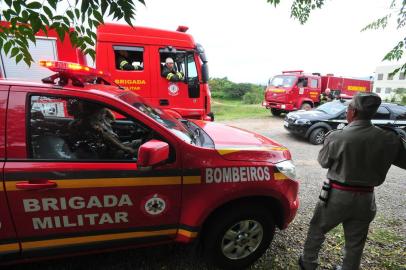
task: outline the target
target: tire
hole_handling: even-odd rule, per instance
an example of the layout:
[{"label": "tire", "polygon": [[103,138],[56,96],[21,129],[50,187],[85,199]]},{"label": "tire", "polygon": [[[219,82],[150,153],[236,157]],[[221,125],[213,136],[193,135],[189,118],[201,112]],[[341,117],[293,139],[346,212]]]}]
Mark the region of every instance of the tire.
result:
[{"label": "tire", "polygon": [[308,103],[302,103],[301,107],[300,108],[301,110],[305,110],[308,111],[312,109],[312,105]]},{"label": "tire", "polygon": [[207,233],[204,236],[203,242],[204,254],[209,263],[226,270],[244,269],[256,261],[260,257],[261,257],[270,244],[272,240],[275,230],[275,225],[268,209],[262,208],[252,204],[245,204],[233,207],[232,209],[228,208],[214,216],[211,221],[205,229]]},{"label": "tire", "polygon": [[309,140],[312,144],[317,145],[322,144],[324,141],[325,136],[326,132],[326,129],[322,128],[317,128],[311,132],[309,138]]},{"label": "tire", "polygon": [[276,116],[280,116],[282,112],[283,111],[273,108],[271,108],[271,111],[272,115]]}]

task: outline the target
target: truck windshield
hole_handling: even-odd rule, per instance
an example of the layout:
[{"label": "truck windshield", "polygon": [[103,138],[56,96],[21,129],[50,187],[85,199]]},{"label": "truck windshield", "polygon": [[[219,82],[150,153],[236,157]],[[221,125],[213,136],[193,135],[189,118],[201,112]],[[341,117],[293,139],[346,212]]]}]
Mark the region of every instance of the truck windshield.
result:
[{"label": "truck windshield", "polygon": [[269,86],[280,87],[292,87],[294,83],[296,80],[296,76],[280,75],[274,77],[272,77],[274,78],[270,81]]},{"label": "truck windshield", "polygon": [[318,107],[316,110],[324,112],[331,115],[335,115],[336,114],[344,111],[347,106],[348,103],[345,103],[338,100],[334,101],[328,102]]},{"label": "truck windshield", "polygon": [[157,122],[170,130],[171,132],[184,141],[188,143],[193,143],[193,135],[176,119],[167,114],[159,109],[151,107],[147,104],[138,96],[131,92],[126,92],[117,97],[125,102],[131,105]]}]

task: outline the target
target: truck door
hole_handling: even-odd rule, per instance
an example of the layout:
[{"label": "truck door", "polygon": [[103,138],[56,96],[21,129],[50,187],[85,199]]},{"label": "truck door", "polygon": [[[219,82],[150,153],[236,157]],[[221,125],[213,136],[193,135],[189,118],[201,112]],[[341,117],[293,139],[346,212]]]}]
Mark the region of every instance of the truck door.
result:
[{"label": "truck door", "polygon": [[[205,111],[204,104],[204,99],[201,95],[200,90],[200,85],[197,70],[194,51],[190,51],[181,49],[177,49],[170,47],[165,48],[158,48],[159,56],[155,61],[157,66],[160,66],[161,70],[157,78],[157,99],[154,104],[163,109],[168,109],[174,111],[184,117],[189,118],[201,118]],[[184,75],[183,79],[176,81],[171,81],[160,74],[165,65],[165,60],[168,58],[172,58],[175,63],[175,69]]]},{"label": "truck door", "polygon": [[146,99],[151,100],[151,70],[153,69],[150,65],[149,54],[150,56],[150,49],[148,46],[136,45],[127,45],[108,43],[103,43],[99,45],[96,65],[98,70],[108,70],[111,74],[113,81],[119,85],[127,89],[135,92]]},{"label": "truck door", "polygon": [[4,189],[4,181],[3,177],[4,175],[5,153],[5,136],[6,132],[5,128],[7,99],[9,86],[0,86],[0,205],[2,206],[0,209],[0,261],[2,260],[11,259],[19,255],[20,251],[20,246],[18,241],[10,214],[5,190]]},{"label": "truck door", "polygon": [[[135,118],[129,117],[114,120],[107,108],[115,115],[125,115],[121,111],[102,103],[96,103],[76,97],[62,96],[56,91],[52,93],[38,89],[33,90],[20,87],[10,93],[11,97],[8,126],[15,132],[8,133],[8,147],[11,157],[5,167],[5,184],[11,209],[20,239],[23,255],[30,257],[40,250],[46,250],[49,254],[90,249],[102,249],[172,240],[176,236],[180,205],[181,176],[177,167],[179,154],[170,153],[175,161],[164,165],[152,171],[140,171],[132,154],[123,145],[135,149],[157,133]],[[95,120],[102,117],[110,123],[122,148],[107,147],[113,140],[103,141],[92,136],[97,133],[89,123],[84,129],[82,116],[91,113]],[[92,113],[105,111],[102,116]],[[23,121],[17,119],[28,119]]]},{"label": "truck door", "polygon": [[319,103],[320,101],[320,90],[319,80],[318,78],[314,78],[310,77],[309,80],[309,96],[311,100],[315,103]]}]

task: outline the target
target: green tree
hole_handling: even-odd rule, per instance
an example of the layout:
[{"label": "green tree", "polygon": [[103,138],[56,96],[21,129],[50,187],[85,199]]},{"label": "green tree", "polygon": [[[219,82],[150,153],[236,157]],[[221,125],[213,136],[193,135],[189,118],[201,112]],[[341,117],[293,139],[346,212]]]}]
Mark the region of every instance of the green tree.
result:
[{"label": "green tree", "polygon": [[[406,0],[389,0],[388,2],[391,12],[382,16],[364,27],[361,31],[382,29],[386,28],[390,19],[394,19],[396,22],[396,29],[403,29],[406,25]],[[291,8],[291,17],[298,20],[302,24],[306,23],[310,15],[313,10],[322,8],[326,1],[327,0],[293,0]],[[406,48],[406,38],[402,35],[399,40],[397,44],[384,56],[383,61],[387,60],[389,61],[396,60],[400,60]],[[400,67],[394,70],[392,73],[393,74],[400,72],[406,73],[406,63]],[[267,0],[268,3],[272,4],[276,7],[282,0]]]},{"label": "green tree", "polygon": [[[115,20],[124,19],[125,22],[132,26],[135,19],[135,2],[139,2],[145,5],[144,0],[131,1],[123,0],[45,0],[41,1],[19,0],[5,0],[6,7],[1,12],[2,19],[7,21],[10,25],[0,25],[0,48],[8,55],[15,59],[17,63],[22,60],[29,65],[33,62],[32,58],[29,51],[29,41],[36,43],[36,34],[40,31],[47,33],[48,29],[54,29],[62,41],[68,35],[73,46],[82,50],[85,54],[89,54],[94,60],[96,51],[92,48],[95,44],[96,36],[95,30],[97,26],[104,23],[103,17],[110,16]],[[63,14],[57,14],[58,8],[67,4],[67,7]],[[72,26],[74,31],[69,30]]]}]

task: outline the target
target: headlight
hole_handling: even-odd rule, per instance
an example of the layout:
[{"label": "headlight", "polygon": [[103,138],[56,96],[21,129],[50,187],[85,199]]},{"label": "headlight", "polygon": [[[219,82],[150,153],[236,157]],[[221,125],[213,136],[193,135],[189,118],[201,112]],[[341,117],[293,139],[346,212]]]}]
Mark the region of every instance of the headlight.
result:
[{"label": "headlight", "polygon": [[306,119],[296,119],[294,123],[298,125],[310,125],[311,123],[311,121]]},{"label": "headlight", "polygon": [[283,174],[289,178],[292,179],[296,179],[296,173],[295,166],[291,160],[288,160],[275,164],[276,168]]}]

